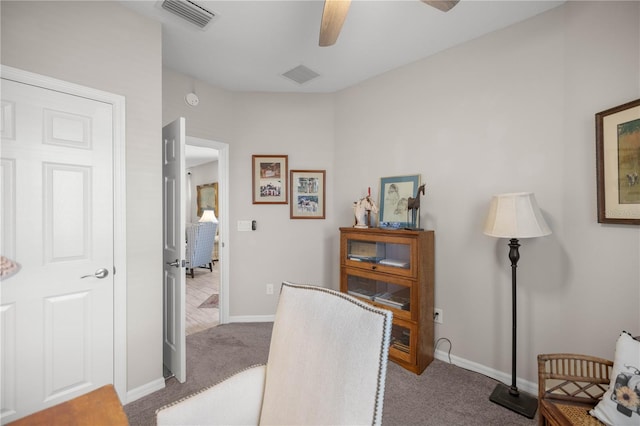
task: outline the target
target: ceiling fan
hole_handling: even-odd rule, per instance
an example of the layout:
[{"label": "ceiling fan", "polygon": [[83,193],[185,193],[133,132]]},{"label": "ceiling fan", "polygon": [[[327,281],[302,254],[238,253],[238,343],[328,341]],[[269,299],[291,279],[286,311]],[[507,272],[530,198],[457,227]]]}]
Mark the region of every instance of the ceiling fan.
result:
[{"label": "ceiling fan", "polygon": [[[349,9],[351,0],[325,0],[321,24],[319,42],[319,46],[324,47],[335,44]],[[457,4],[460,0],[420,0],[423,2],[442,11],[447,12]]]}]

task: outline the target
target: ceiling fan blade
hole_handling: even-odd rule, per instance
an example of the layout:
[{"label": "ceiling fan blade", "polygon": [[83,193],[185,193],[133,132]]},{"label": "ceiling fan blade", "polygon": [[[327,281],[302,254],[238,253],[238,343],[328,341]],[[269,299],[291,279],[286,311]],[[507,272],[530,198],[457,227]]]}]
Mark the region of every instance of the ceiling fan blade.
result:
[{"label": "ceiling fan blade", "polygon": [[348,12],[351,0],[325,0],[321,24],[319,42],[319,46],[324,47],[333,45],[337,40],[343,24]]},{"label": "ceiling fan blade", "polygon": [[444,12],[446,12],[453,8],[459,1],[460,0],[420,0],[423,2]]}]

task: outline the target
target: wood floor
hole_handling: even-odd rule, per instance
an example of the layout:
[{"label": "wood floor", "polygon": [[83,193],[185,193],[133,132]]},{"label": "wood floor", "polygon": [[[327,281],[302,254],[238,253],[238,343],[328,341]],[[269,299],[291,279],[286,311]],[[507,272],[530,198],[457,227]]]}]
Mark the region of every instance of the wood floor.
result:
[{"label": "wood floor", "polygon": [[219,294],[219,264],[217,261],[213,266],[213,271],[203,268],[197,268],[194,272],[195,277],[191,279],[191,273],[186,274],[186,336],[201,331],[219,324],[219,308],[200,308],[199,306],[213,294]]}]

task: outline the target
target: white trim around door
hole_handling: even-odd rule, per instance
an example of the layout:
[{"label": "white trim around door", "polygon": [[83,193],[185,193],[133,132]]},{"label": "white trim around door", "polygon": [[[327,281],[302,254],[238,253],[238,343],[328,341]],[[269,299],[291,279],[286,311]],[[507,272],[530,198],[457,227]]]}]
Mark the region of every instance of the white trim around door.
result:
[{"label": "white trim around door", "polygon": [[114,353],[114,373],[113,384],[122,403],[127,404],[127,361],[126,347],[127,325],[126,310],[127,304],[126,284],[127,280],[126,243],[126,192],[125,143],[125,97],[26,71],[0,64],[0,71],[2,78],[91,99],[112,105],[113,111],[113,153],[114,227]]}]

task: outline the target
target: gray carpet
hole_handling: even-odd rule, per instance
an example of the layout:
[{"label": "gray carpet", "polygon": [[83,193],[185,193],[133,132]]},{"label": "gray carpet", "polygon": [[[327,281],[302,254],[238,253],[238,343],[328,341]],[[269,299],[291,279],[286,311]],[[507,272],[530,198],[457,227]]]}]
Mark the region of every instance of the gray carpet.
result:
[{"label": "gray carpet", "polygon": [[[389,361],[383,413],[383,425],[454,425],[458,426],[475,425],[536,425],[536,420],[527,419],[489,401],[489,396],[497,382],[480,374],[472,372],[435,359],[422,375],[418,376],[403,369],[394,363]],[[187,336],[187,383],[181,384],[173,378],[167,380],[166,388],[126,405],[125,410],[132,426],[155,424],[155,409],[219,381],[247,366],[266,362],[273,323],[237,323],[223,325]]]}]

